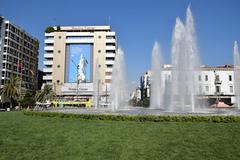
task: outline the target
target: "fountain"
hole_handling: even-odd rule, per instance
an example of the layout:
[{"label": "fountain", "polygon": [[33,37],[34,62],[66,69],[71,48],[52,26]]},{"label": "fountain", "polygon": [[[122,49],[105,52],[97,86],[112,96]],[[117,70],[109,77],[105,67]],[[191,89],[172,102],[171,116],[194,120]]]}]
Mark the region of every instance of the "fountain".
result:
[{"label": "fountain", "polygon": [[100,66],[99,64],[98,57],[95,62],[95,66],[94,81],[94,87],[93,85],[94,89],[94,107],[95,109],[99,108],[99,97],[100,99],[99,94],[99,79],[100,81],[99,74],[99,70]]},{"label": "fountain", "polygon": [[239,54],[238,45],[236,41],[235,40],[234,47],[234,82],[235,98],[235,103],[237,108],[240,109],[240,58]]},{"label": "fountain", "polygon": [[127,103],[128,99],[127,96],[127,92],[125,76],[125,66],[124,57],[124,53],[120,47],[119,47],[116,54],[115,61],[113,69],[112,77],[111,90],[110,99],[112,104],[111,105],[111,109],[114,111],[124,109],[128,108],[127,107]]},{"label": "fountain", "polygon": [[176,23],[173,34],[172,45],[172,93],[171,104],[169,110],[170,111],[194,112],[197,104],[196,101],[197,92],[198,84],[196,80],[196,77],[199,66],[200,66],[198,54],[196,42],[194,23],[193,17],[191,12],[190,5],[187,9],[186,20],[186,24],[184,25],[179,18],[176,19]]},{"label": "fountain", "polygon": [[164,93],[163,86],[163,82],[161,76],[161,63],[162,65],[161,59],[160,46],[158,42],[155,42],[153,47],[152,54],[152,65],[151,69],[152,73],[151,93],[150,106],[151,109],[159,109],[162,107],[163,103],[163,91]]},{"label": "fountain", "polygon": [[[189,5],[186,14],[186,20],[184,24],[179,18],[176,18],[176,23],[173,31],[171,52],[172,66],[171,70],[172,77],[167,77],[166,79],[162,76],[163,70],[161,67],[162,60],[159,42],[155,42],[152,51],[152,64],[151,68],[152,74],[150,108],[136,107],[128,107],[127,89],[126,85],[125,74],[124,53],[121,48],[118,48],[115,55],[115,60],[113,68],[110,92],[110,99],[111,105],[107,108],[99,108],[99,68],[98,59],[96,62],[94,77],[94,89],[95,109],[90,109],[66,110],[74,113],[78,112],[82,114],[111,114],[116,115],[120,114],[141,115],[173,115],[178,114],[209,115],[221,114],[224,115],[230,114],[234,115],[240,114],[240,110],[232,109],[220,110],[217,108],[202,109],[197,98],[200,93],[201,84],[197,81],[200,74],[200,62],[198,53],[194,21],[191,10]],[[240,57],[237,42],[235,42],[234,47],[234,88],[236,96],[236,105],[240,108]]]}]

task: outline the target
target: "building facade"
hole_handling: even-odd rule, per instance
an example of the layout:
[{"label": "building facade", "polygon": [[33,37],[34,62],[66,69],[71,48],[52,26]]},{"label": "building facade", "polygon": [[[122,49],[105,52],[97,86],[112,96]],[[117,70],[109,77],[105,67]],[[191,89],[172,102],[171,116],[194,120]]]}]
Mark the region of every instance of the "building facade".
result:
[{"label": "building facade", "polygon": [[[105,95],[109,94],[113,66],[115,59],[115,55],[117,46],[116,39],[116,33],[111,30],[110,26],[57,26],[49,33],[45,33],[45,37],[44,70],[43,68],[44,75],[43,79],[45,84],[53,85],[58,97],[71,98],[90,98],[94,96],[94,92],[98,91],[98,94]],[[84,79],[78,79],[84,77]]]},{"label": "building facade", "polygon": [[21,28],[7,20],[3,17],[0,17],[0,60],[1,58],[0,65],[0,71],[1,69],[0,76],[1,80],[0,82],[1,88],[11,76],[16,76],[20,77],[22,89],[32,91],[36,90],[37,86],[37,77],[38,61],[38,57],[39,41],[26,32],[25,30]]},{"label": "building facade", "polygon": [[38,76],[37,74],[38,81],[37,90],[41,90],[43,83],[43,75],[44,75],[43,71],[42,71],[38,69]]},{"label": "building facade", "polygon": [[[231,65],[225,65],[223,66],[212,66],[214,67],[206,66],[201,66],[200,70],[201,71],[196,73],[196,78],[199,84],[199,88],[197,90],[199,97],[200,98],[208,100],[210,103],[214,103],[217,99],[219,99],[229,104],[233,104],[235,103],[234,82],[234,67]],[[153,72],[149,71],[142,76],[141,77],[140,84],[136,91],[137,93],[141,92],[141,94],[135,94],[139,96],[134,98],[140,100],[146,97],[149,98],[151,95],[151,81],[152,73]],[[164,82],[163,87],[167,82],[171,83],[172,75],[172,69],[171,65],[164,65],[162,69],[162,75],[161,73],[162,82]]]}]

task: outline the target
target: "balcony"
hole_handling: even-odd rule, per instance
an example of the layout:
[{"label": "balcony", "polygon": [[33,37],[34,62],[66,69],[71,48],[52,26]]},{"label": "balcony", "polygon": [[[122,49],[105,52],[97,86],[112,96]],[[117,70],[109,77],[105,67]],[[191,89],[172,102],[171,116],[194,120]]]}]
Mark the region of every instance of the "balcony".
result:
[{"label": "balcony", "polygon": [[115,53],[106,53],[106,57],[115,57]]},{"label": "balcony", "polygon": [[43,71],[45,73],[52,73],[53,69],[51,68],[44,68]]},{"label": "balcony", "polygon": [[112,60],[108,60],[104,63],[107,65],[113,65],[114,63],[114,61]]},{"label": "balcony", "polygon": [[52,46],[45,46],[44,49],[46,51],[53,51],[54,49],[54,47]]},{"label": "balcony", "polygon": [[105,79],[112,79],[112,76],[111,75],[107,75],[106,74]]},{"label": "balcony", "polygon": [[106,35],[109,36],[115,36],[117,34],[114,32],[106,32]]},{"label": "balcony", "polygon": [[44,58],[53,58],[53,54],[47,53],[45,53],[44,56]]},{"label": "balcony", "polygon": [[43,80],[52,80],[52,76],[48,75],[47,76],[43,76]]},{"label": "balcony", "polygon": [[116,50],[116,46],[106,46],[106,50]]},{"label": "balcony", "polygon": [[106,67],[105,72],[112,72],[114,70],[111,68],[107,68]]},{"label": "balcony", "polygon": [[111,39],[106,39],[106,43],[115,43],[117,41],[113,38]]},{"label": "balcony", "polygon": [[54,43],[54,39],[45,39],[44,42],[46,44],[53,44]]},{"label": "balcony", "polygon": [[53,65],[53,61],[44,61],[44,65]]},{"label": "balcony", "polygon": [[53,32],[51,33],[45,33],[45,36],[48,37],[54,37],[54,33]]}]

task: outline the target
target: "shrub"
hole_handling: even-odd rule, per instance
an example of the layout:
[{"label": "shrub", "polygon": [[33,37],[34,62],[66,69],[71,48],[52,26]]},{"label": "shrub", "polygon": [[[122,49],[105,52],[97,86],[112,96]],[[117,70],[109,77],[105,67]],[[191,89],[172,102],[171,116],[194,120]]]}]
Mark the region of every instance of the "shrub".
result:
[{"label": "shrub", "polygon": [[22,112],[26,115],[36,116],[49,117],[70,118],[74,118],[84,120],[102,120],[107,121],[105,120],[116,121],[125,121],[146,122],[198,122],[219,123],[225,123],[240,122],[240,116],[232,116],[234,115],[228,116],[221,115],[213,116],[203,116],[183,115],[171,115],[173,116],[165,115],[115,115],[109,115],[89,114],[72,114],[53,112],[46,112],[28,111],[24,111]]},{"label": "shrub", "polygon": [[45,30],[45,33],[50,33],[55,31],[55,30],[52,26],[48,26]]}]

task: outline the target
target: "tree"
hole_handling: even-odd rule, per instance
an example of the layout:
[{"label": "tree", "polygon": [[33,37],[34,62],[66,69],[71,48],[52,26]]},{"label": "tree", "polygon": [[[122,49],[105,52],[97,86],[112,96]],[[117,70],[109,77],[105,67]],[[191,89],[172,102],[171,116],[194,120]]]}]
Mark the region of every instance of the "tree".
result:
[{"label": "tree", "polygon": [[52,86],[50,85],[45,85],[43,89],[44,90],[37,91],[36,95],[35,96],[35,100],[38,102],[46,102],[48,100],[54,100],[54,99],[56,95],[54,91],[52,90]]},{"label": "tree", "polygon": [[138,100],[135,98],[134,98],[129,101],[129,105],[134,106],[140,106],[145,107],[149,107],[149,102],[150,104],[149,98],[145,97],[143,99],[139,100]]},{"label": "tree", "polygon": [[36,95],[32,92],[27,92],[21,100],[19,101],[22,107],[26,107],[25,108],[29,106],[34,106],[35,102],[34,95]]},{"label": "tree", "polygon": [[52,26],[48,26],[45,30],[45,33],[50,33],[55,31],[55,30]]},{"label": "tree", "polygon": [[20,81],[19,77],[13,76],[12,75],[8,81],[6,81],[6,82],[3,87],[3,88],[0,89],[0,93],[4,98],[8,98],[10,101],[10,108],[13,108],[13,104],[14,100],[15,100],[19,97],[20,93],[20,89],[19,82]]}]

